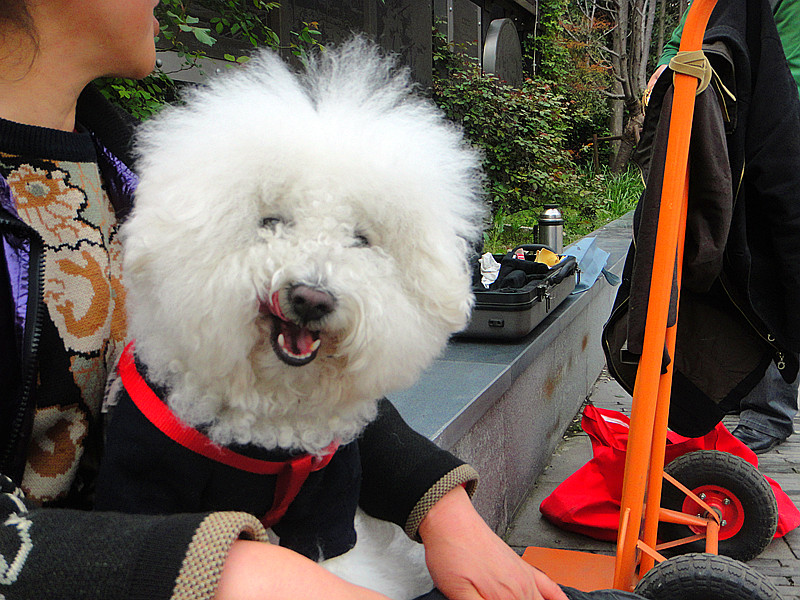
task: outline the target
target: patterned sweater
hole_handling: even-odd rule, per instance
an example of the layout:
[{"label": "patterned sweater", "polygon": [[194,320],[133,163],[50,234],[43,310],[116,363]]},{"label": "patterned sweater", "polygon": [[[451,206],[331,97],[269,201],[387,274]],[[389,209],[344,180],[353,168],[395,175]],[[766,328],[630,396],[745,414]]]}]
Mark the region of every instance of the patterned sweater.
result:
[{"label": "patterned sweater", "polygon": [[37,403],[27,462],[21,487],[29,498],[39,503],[52,505],[63,504],[88,506],[92,481],[100,451],[100,406],[107,377],[125,340],[124,293],[121,283],[120,252],[115,214],[101,182],[94,144],[89,133],[52,133],[65,144],[54,146],[49,158],[40,158],[39,137],[27,143],[32,129],[5,121],[2,125],[3,137],[16,152],[0,152],[0,174],[6,179],[14,199],[17,217],[41,236],[43,248],[43,297],[46,308],[42,324],[36,393]]}]

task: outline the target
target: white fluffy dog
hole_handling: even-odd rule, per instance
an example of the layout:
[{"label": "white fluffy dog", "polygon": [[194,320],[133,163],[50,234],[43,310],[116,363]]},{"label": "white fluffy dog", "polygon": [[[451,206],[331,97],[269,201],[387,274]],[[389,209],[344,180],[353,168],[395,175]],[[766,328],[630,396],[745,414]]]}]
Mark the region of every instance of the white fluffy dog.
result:
[{"label": "white fluffy dog", "polygon": [[[466,326],[472,303],[468,250],[483,226],[482,184],[478,156],[432,104],[415,94],[407,74],[365,41],[357,40],[327,52],[298,76],[272,54],[261,54],[238,72],[220,77],[190,94],[185,105],[170,108],[143,126],[138,142],[140,180],[134,210],[122,228],[129,328],[137,357],[153,385],[165,391],[163,400],[180,421],[200,430],[219,446],[245,445],[322,455],[333,442],[343,445],[355,439],[376,413],[376,399],[411,384],[442,350],[450,335]],[[378,590],[407,598],[420,590]],[[376,588],[373,573],[359,583]]]}]

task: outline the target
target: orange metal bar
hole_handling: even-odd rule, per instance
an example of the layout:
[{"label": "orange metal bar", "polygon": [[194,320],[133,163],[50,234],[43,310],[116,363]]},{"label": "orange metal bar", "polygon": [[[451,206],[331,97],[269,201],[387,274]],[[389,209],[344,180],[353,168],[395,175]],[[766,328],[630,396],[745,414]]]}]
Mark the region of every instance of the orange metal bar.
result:
[{"label": "orange metal bar", "polygon": [[[682,538],[668,542],[663,543],[656,546],[656,550],[659,551],[671,548],[706,539],[705,533],[699,534]],[[706,526],[705,522],[703,525]]]},{"label": "orange metal bar", "polygon": [[655,562],[663,562],[667,560],[665,557],[652,547],[648,546],[641,541],[639,541],[637,546],[644,556],[646,556]]},{"label": "orange metal bar", "polygon": [[[645,503],[645,512],[641,539],[644,545],[654,549],[657,543],[657,538],[665,457],[674,360],[672,360],[660,378],[652,438],[651,454]],[[688,168],[683,186],[675,265],[677,286],[680,291],[688,202]],[[677,323],[666,330],[665,344],[669,357],[675,357]],[[641,557],[639,572],[640,577],[655,565],[655,558],[651,555],[645,552]]]},{"label": "orange metal bar", "polygon": [[[614,588],[627,591],[633,590],[636,577],[637,553],[652,447],[655,418],[664,346],[666,339],[667,321],[681,217],[683,197],[682,190],[685,182],[697,79],[688,75],[676,74],[674,84],[674,95],[657,232],[645,329],[644,345],[635,383],[621,504],[621,514],[629,513],[629,522],[623,535],[621,526],[618,537],[614,579]],[[681,51],[699,50],[708,20],[717,0],[695,0],[689,10],[680,46]]]},{"label": "orange metal bar", "polygon": [[718,554],[718,547],[720,524],[713,520],[709,519],[706,532],[706,553]]},{"label": "orange metal bar", "polygon": [[559,549],[535,547],[528,547],[522,555],[522,559],[542,571],[559,584],[578,589],[587,592],[611,588],[613,571],[615,559],[614,555],[593,554],[586,552]]},{"label": "orange metal bar", "polygon": [[[687,526],[702,527],[706,527],[709,520],[716,520],[713,518],[700,517],[677,511],[661,508],[659,512],[659,520],[662,522],[686,525]],[[699,537],[704,538],[705,534]]]},{"label": "orange metal bar", "polygon": [[[671,483],[705,510],[717,523],[720,523],[720,518],[716,511],[708,504],[687,487],[666,472],[664,472],[662,477]],[[666,509],[662,509],[663,513],[673,512]],[[684,513],[676,513],[680,515]]]}]

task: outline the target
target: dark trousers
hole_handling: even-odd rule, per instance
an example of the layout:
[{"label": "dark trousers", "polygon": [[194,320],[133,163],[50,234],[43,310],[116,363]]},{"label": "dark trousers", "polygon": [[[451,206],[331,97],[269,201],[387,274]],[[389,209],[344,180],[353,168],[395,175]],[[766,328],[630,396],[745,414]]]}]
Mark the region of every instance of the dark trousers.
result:
[{"label": "dark trousers", "polygon": [[798,384],[800,384],[800,377],[796,378],[794,382],[786,383],[782,377],[774,362],[771,362],[763,378],[740,403],[741,411],[738,424],[749,427],[761,433],[780,439],[788,438],[793,432],[793,420],[798,408]]}]

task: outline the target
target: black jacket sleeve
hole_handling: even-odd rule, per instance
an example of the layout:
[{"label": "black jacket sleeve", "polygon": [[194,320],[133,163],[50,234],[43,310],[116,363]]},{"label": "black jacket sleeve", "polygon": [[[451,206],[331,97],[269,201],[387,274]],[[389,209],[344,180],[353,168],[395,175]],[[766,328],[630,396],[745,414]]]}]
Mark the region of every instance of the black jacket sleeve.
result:
[{"label": "black jacket sleeve", "polygon": [[470,494],[474,493],[478,477],[473,468],[412,429],[388,400],[384,399],[379,402],[378,416],[365,430],[359,440],[363,477],[359,504],[368,513],[375,517],[393,522],[404,528],[409,537],[416,538],[418,525],[436,501],[448,491],[458,485],[464,485]]},{"label": "black jacket sleeve", "polygon": [[170,515],[134,515],[61,509],[35,508],[26,504],[9,479],[0,476],[0,596],[10,599],[47,598],[69,598],[80,600],[212,600],[231,544],[239,538],[267,541],[266,532],[254,516],[238,512]]}]

